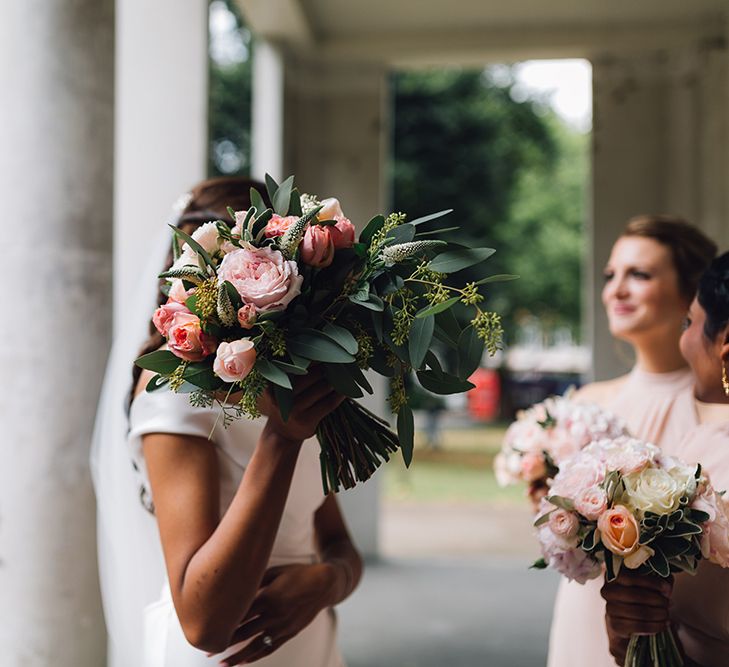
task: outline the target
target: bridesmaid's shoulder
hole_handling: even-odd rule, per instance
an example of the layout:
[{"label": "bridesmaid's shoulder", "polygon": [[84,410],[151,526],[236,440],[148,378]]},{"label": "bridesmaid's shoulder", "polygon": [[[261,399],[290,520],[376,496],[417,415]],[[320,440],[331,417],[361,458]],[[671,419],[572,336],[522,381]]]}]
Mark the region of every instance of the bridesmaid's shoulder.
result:
[{"label": "bridesmaid's shoulder", "polygon": [[626,374],[625,375],[609,380],[589,383],[581,387],[573,394],[573,400],[584,403],[602,403],[610,398],[614,397],[615,393],[620,391],[630,375]]}]

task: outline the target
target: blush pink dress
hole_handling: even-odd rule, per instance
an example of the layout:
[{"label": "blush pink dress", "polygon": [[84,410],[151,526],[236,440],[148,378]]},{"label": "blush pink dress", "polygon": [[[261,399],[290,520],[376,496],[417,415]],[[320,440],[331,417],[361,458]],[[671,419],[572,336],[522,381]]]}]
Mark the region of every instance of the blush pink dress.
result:
[{"label": "blush pink dress", "polygon": [[[635,367],[628,375],[614,380],[587,385],[576,394],[575,399],[600,405],[623,419],[632,435],[663,447],[670,443],[680,443],[686,435],[699,424],[693,397],[693,377],[689,368],[667,373],[649,373]],[[555,602],[550,637],[547,667],[615,667],[615,662],[610,654],[605,624],[605,603],[599,593],[604,579],[599,578],[582,585],[562,578]]]},{"label": "blush pink dress", "polygon": [[[695,662],[703,667],[726,667],[729,663],[729,570],[709,562],[701,561],[696,575],[676,574],[672,599],[671,616],[679,638],[688,656]],[[665,451],[690,463],[699,462],[708,474],[715,489],[729,491],[729,404],[707,404],[696,401],[696,408],[700,423],[677,447],[674,443],[666,444]]]}]

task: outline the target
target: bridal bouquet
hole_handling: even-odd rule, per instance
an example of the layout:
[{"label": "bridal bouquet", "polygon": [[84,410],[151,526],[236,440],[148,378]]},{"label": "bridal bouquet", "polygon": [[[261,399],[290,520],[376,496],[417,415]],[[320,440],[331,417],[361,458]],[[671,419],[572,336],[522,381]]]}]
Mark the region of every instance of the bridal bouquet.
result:
[{"label": "bridal bouquet", "polygon": [[[485,347],[492,354],[500,346],[501,330],[499,315],[481,309],[480,285],[514,277],[498,275],[467,283],[451,277],[469,266],[480,265],[495,251],[449,243],[438,236],[454,228],[423,232],[417,228],[450,212],[444,211],[410,221],[401,213],[373,217],[358,235],[337,200],[298,194],[291,177],[279,184],[267,175],[266,186],[274,209],[267,209],[259,192],[251,190],[252,207],[246,211],[229,211],[236,221],[233,229],[222,221],[209,221],[189,236],[173,226],[174,265],[162,275],[169,300],[154,313],[153,322],[167,342],[167,348],[137,358],[136,364],[157,373],[146,388],[151,391],[164,387],[189,393],[193,406],[219,406],[224,427],[238,417],[258,417],[258,399],[269,385],[285,419],[292,407],[292,376],[305,375],[311,364],[321,364],[333,389],[348,397],[318,428],[324,491],[350,488],[369,477],[398,447],[409,465],[413,447],[413,416],[405,389],[405,378],[413,372],[423,388],[438,394],[458,393],[472,388],[467,379],[480,362]],[[370,369],[390,380],[389,407],[397,416],[397,437],[381,419],[353,400],[373,391],[363,371]],[[446,372],[432,348],[436,340],[456,351],[456,373]],[[470,323],[463,329],[451,310],[458,302],[472,308]]]},{"label": "bridal bouquet", "polygon": [[[543,557],[533,565],[538,568],[553,567],[568,578],[582,583],[600,576],[604,570],[608,582],[616,577],[622,566],[642,574],[666,577],[675,572],[695,573],[699,560],[705,558],[724,567],[729,566],[729,518],[720,494],[715,491],[699,465],[689,465],[677,459],[662,455],[656,446],[627,437],[592,443],[566,462],[554,479],[548,497],[543,499],[536,523]],[[629,667],[660,665],[667,667],[681,666],[683,663],[671,630],[667,629],[659,635],[631,637],[625,665]]]},{"label": "bridal bouquet", "polygon": [[501,450],[494,460],[494,469],[498,483],[503,486],[520,482],[546,486],[548,481],[556,475],[562,461],[575,454],[591,442],[604,439],[612,439],[628,434],[624,424],[614,415],[593,404],[578,403],[570,399],[569,395],[551,397],[519,413],[516,421],[507,429]]}]

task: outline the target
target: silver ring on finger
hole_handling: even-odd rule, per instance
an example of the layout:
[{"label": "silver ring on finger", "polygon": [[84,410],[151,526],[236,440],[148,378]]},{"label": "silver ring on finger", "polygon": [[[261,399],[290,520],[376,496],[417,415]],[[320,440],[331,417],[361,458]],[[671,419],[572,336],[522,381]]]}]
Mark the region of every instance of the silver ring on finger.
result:
[{"label": "silver ring on finger", "polygon": [[264,635],[262,639],[262,642],[265,647],[269,649],[273,647],[273,638],[269,635]]}]

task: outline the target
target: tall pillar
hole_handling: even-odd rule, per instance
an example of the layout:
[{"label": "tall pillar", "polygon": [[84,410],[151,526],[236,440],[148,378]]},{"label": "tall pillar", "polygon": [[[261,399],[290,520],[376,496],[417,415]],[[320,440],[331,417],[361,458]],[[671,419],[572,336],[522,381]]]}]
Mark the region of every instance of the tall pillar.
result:
[{"label": "tall pillar", "polygon": [[728,241],[726,180],[727,168],[727,76],[726,53],[721,45],[704,44],[691,48],[621,56],[613,55],[597,57],[593,62],[594,127],[593,132],[593,208],[590,235],[590,260],[586,301],[586,328],[592,340],[595,379],[613,378],[628,369],[632,361],[629,349],[612,340],[601,303],[602,271],[613,243],[630,217],[642,213],[667,213],[684,216],[716,239],[720,246]]},{"label": "tall pillar", "polygon": [[208,105],[208,0],[188,0],[183,3],[172,0],[117,0],[117,67],[115,153],[114,320],[119,323],[133,304],[135,279],[145,265],[145,248],[163,229],[174,203],[191,185],[205,177],[208,151],[207,113]]},{"label": "tall pillar", "polygon": [[267,173],[278,181],[289,174],[283,174],[284,109],[284,59],[279,47],[261,37],[255,41],[253,60],[252,125],[252,176],[262,181]]},{"label": "tall pillar", "polygon": [[[384,68],[358,64],[305,63],[288,60],[286,69],[284,115],[284,172],[296,174],[297,183],[303,190],[324,197],[335,196],[340,199],[345,213],[360,230],[373,215],[385,211],[389,203],[385,183],[384,165],[387,146],[385,74]],[[379,506],[381,475],[381,471],[367,482],[350,491],[340,493],[339,498],[358,546],[367,557],[375,557],[378,552]],[[385,414],[385,383],[380,376],[370,378],[376,393],[364,403],[378,414]]]},{"label": "tall pillar", "polygon": [[105,635],[97,582],[94,503],[88,468],[88,454],[95,410],[111,334],[111,285],[114,53],[114,0],[30,0],[3,4],[0,26],[0,87],[8,97],[0,107],[0,198],[6,218],[4,310],[7,322],[0,357],[6,380],[0,403],[3,437],[0,453],[0,659],[5,667],[97,667],[104,663]]}]

